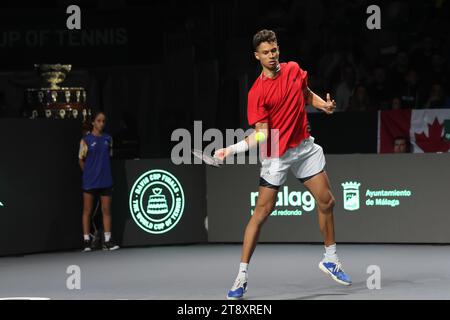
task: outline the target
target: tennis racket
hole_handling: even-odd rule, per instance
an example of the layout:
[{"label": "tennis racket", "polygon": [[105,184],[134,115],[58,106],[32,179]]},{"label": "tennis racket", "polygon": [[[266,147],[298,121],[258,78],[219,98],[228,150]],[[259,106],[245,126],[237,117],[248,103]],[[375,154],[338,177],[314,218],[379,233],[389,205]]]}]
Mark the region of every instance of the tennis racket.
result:
[{"label": "tennis racket", "polygon": [[216,167],[220,167],[223,163],[220,159],[210,156],[206,154],[202,151],[201,150],[193,149],[192,152],[193,155],[198,158],[202,160],[205,164]]}]

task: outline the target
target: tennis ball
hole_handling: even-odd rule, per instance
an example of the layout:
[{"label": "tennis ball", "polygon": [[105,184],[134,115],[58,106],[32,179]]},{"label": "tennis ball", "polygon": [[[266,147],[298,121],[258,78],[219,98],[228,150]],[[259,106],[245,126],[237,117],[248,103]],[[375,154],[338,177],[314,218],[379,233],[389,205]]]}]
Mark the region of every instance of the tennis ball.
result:
[{"label": "tennis ball", "polygon": [[265,140],[265,134],[262,132],[258,132],[255,134],[255,138],[257,142],[261,142]]}]

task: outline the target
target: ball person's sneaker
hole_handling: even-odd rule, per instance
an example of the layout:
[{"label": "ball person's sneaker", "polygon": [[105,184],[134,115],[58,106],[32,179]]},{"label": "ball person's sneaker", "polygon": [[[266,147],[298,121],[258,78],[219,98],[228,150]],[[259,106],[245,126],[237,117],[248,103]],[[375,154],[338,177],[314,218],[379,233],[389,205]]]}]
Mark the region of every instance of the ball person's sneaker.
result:
[{"label": "ball person's sneaker", "polygon": [[330,276],[330,277],[338,283],[344,285],[348,286],[352,284],[350,277],[345,273],[339,260],[334,261],[330,261],[322,260],[319,264],[319,269]]},{"label": "ball person's sneaker", "polygon": [[92,251],[91,245],[91,241],[89,240],[83,240],[83,250],[81,251],[86,252]]},{"label": "ball person's sneaker", "polygon": [[116,250],[120,248],[111,238],[109,241],[105,241],[103,244],[103,250],[107,251],[111,251]]},{"label": "ball person's sneaker", "polygon": [[245,292],[246,294],[247,288],[247,279],[244,277],[238,277],[235,281],[232,287],[228,293],[227,295],[227,299],[232,300],[236,300],[243,299]]}]

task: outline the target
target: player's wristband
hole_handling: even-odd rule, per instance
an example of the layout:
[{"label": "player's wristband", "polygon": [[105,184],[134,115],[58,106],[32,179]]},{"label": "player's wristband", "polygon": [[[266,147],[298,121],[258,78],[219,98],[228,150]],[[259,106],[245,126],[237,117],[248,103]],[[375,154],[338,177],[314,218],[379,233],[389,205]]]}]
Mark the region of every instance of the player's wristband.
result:
[{"label": "player's wristband", "polygon": [[229,148],[231,151],[233,155],[239,153],[246,152],[248,149],[248,145],[245,139],[233,145],[230,145]]}]

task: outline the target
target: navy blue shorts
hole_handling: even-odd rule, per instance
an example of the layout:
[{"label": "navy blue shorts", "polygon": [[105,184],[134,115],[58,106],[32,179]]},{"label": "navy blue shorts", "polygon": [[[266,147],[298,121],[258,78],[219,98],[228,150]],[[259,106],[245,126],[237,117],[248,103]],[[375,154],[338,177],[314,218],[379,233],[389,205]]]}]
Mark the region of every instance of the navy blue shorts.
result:
[{"label": "navy blue shorts", "polygon": [[83,192],[91,194],[95,196],[112,196],[113,188],[114,187],[110,187],[106,188],[97,188],[86,190],[83,189]]}]

